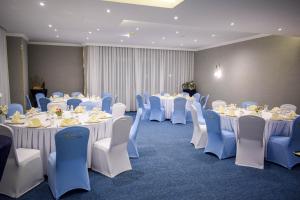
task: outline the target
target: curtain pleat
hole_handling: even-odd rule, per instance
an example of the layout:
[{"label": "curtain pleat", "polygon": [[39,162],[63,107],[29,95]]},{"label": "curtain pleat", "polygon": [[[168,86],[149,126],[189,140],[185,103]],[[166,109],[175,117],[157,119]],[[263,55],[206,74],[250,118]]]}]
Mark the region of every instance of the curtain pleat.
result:
[{"label": "curtain pleat", "polygon": [[86,68],[85,83],[86,87],[85,90],[87,95],[95,95],[99,96],[103,92],[109,92],[118,97],[118,101],[124,103],[127,111],[135,111],[136,107],[135,96],[144,92],[147,91],[151,94],[156,94],[162,91],[167,92],[171,94],[181,92],[181,84],[187,81],[191,81],[193,78],[194,64],[194,52],[189,51],[166,50],[135,48],[115,47],[93,46],[88,46],[84,48],[84,55],[86,55],[84,66]]},{"label": "curtain pleat", "polygon": [[7,48],[6,33],[0,26],[0,92],[2,96],[2,98],[0,98],[0,105],[4,104],[8,105],[10,102],[10,96],[9,77],[8,69],[7,52]]}]

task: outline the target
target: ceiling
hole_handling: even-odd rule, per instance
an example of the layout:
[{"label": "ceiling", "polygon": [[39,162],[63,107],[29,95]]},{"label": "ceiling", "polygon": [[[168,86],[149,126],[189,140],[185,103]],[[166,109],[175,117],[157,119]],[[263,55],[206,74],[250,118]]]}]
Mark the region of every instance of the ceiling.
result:
[{"label": "ceiling", "polygon": [[[189,49],[193,50],[206,48],[249,38],[257,37],[263,34],[269,34],[295,36],[300,36],[300,0],[187,0],[172,9],[115,3],[98,0],[0,0],[0,25],[10,33],[25,34],[31,42],[42,42],[109,45],[124,46],[138,46],[158,48],[183,49]],[[39,6],[41,1],[46,5]],[[177,21],[173,18],[177,16]],[[47,27],[51,24],[52,28]],[[229,25],[233,22],[233,26]]]}]

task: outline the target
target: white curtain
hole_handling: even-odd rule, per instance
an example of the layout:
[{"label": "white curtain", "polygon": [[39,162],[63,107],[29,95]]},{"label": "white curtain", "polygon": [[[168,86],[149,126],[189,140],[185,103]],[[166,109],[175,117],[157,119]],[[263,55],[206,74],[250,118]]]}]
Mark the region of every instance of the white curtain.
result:
[{"label": "white curtain", "polygon": [[3,27],[0,27],[0,93],[2,94],[2,98],[0,100],[0,104],[9,104],[10,102],[10,98],[9,79],[8,69],[7,54],[6,33],[2,28]]},{"label": "white curtain", "polygon": [[136,94],[141,94],[145,91],[147,91],[151,94],[155,94],[163,91],[171,94],[181,92],[181,84],[187,81],[191,81],[193,78],[194,66],[194,52],[190,51],[165,50],[136,48],[114,47],[92,46],[88,46],[84,48],[85,87],[86,95],[99,95],[103,92],[111,92],[114,96],[118,96],[119,101],[126,104],[127,110],[136,110],[135,99]]}]

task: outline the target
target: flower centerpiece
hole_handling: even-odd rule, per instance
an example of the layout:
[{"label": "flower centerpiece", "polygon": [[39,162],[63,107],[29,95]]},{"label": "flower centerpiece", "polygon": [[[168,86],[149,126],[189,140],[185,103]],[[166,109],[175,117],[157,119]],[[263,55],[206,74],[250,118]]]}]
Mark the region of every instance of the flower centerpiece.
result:
[{"label": "flower centerpiece", "polygon": [[186,82],[182,84],[182,88],[183,92],[185,92],[189,93],[190,97],[191,96],[196,93],[196,83],[193,81],[188,81],[190,82]]},{"label": "flower centerpiece", "polygon": [[59,117],[61,117],[63,112],[61,108],[56,108],[55,114]]}]

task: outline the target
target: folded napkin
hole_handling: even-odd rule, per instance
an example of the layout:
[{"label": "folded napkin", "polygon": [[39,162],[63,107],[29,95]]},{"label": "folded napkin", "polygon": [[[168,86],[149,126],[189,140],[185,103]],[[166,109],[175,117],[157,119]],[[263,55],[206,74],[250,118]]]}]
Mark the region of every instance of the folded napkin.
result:
[{"label": "folded napkin", "polygon": [[101,122],[101,120],[100,116],[96,114],[92,114],[87,121],[89,123],[96,123]]},{"label": "folded napkin", "polygon": [[33,114],[37,113],[37,109],[33,107],[31,109],[26,112],[29,114]]},{"label": "folded napkin", "polygon": [[279,112],[280,112],[280,108],[278,107],[273,107],[271,111],[272,113]]},{"label": "folded napkin", "polygon": [[37,118],[33,118],[29,120],[28,123],[28,127],[34,127],[35,128],[43,126],[42,125],[41,121],[39,121],[41,120]]},{"label": "folded napkin", "polygon": [[79,97],[77,98],[83,98],[85,97],[81,94],[77,96]]},{"label": "folded napkin", "polygon": [[257,107],[256,105],[251,105],[247,107],[247,110],[252,111],[256,111]]},{"label": "folded napkin", "polygon": [[16,111],[12,117],[12,118],[11,122],[14,123],[22,123],[21,116],[19,111]]},{"label": "folded napkin", "polygon": [[271,119],[274,120],[283,120],[283,119],[282,115],[281,115],[277,113],[272,113],[272,115]]},{"label": "folded napkin", "polygon": [[70,118],[66,118],[68,119],[63,119],[60,124],[61,127],[72,126],[80,124],[80,123],[78,119]]},{"label": "folded napkin", "polygon": [[290,120],[294,120],[296,118],[297,114],[293,111],[289,112],[289,113],[285,115],[285,119]]},{"label": "folded napkin", "polygon": [[217,107],[216,112],[221,113],[219,114],[224,114],[225,113],[225,109],[223,105],[222,107],[221,105]]},{"label": "folded napkin", "polygon": [[76,113],[81,113],[85,112],[85,108],[82,106],[77,106],[74,111]]},{"label": "folded napkin", "polygon": [[64,98],[67,99],[71,98],[70,97],[68,94],[64,94]]}]

